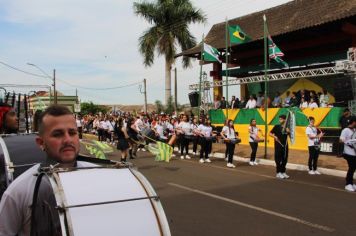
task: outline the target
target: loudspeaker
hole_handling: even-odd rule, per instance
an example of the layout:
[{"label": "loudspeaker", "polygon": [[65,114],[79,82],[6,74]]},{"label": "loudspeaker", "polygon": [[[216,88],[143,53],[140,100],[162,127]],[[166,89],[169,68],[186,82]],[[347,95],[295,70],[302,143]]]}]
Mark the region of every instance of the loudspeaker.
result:
[{"label": "loudspeaker", "polygon": [[336,104],[334,105],[339,106],[347,106],[349,100],[354,100],[353,87],[352,81],[350,77],[345,77],[343,78],[338,78],[334,80],[333,87],[335,100]]},{"label": "loudspeaker", "polygon": [[192,92],[188,94],[190,102],[191,107],[198,107],[199,93],[195,91],[193,92]]}]

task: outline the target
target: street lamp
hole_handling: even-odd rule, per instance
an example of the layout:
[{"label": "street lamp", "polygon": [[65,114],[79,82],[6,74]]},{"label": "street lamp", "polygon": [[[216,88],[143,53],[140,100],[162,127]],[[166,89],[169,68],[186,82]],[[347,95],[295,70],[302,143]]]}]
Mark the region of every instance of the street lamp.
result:
[{"label": "street lamp", "polygon": [[[52,79],[53,82],[52,87],[53,85],[54,95],[54,104],[57,104],[57,100],[56,83],[56,71],[54,68],[53,73],[53,77],[48,74],[42,69],[38,66],[32,63],[28,63],[26,64],[34,67],[41,71],[47,78]],[[51,90],[50,93],[50,97],[49,95],[50,101],[51,104]]]}]

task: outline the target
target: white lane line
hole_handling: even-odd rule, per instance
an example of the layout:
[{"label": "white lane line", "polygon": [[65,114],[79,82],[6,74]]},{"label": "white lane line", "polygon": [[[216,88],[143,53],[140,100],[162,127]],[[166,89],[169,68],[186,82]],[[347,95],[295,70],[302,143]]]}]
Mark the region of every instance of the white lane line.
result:
[{"label": "white lane line", "polygon": [[[273,176],[266,175],[262,174],[259,174],[255,172],[253,172],[242,170],[238,170],[238,165],[236,169],[229,168],[220,166],[218,166],[211,164],[202,164],[197,162],[185,160],[183,161],[188,162],[196,164],[201,166],[214,168],[221,169],[234,172],[238,172],[250,175],[258,176],[271,179],[277,179]],[[295,183],[309,186],[322,188],[335,191],[347,193],[344,189],[327,186],[317,184],[307,183],[302,181],[298,181],[291,179],[287,179],[289,180],[277,180],[279,181],[283,181]]]},{"label": "white lane line", "polygon": [[242,202],[227,198],[217,195],[202,191],[174,183],[169,183],[167,184],[175,187],[199,194],[213,198],[227,202],[244,207],[251,209],[271,215],[275,216],[291,221],[305,225],[314,228],[328,232],[332,232],[336,230],[330,227],[317,224],[295,217],[280,213],[266,209],[252,205]]}]

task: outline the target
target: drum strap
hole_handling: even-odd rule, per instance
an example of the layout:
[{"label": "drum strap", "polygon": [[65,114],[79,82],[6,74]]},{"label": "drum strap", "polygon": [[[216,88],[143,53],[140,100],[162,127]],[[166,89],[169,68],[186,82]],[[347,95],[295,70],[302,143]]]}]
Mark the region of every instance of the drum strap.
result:
[{"label": "drum strap", "polygon": [[38,194],[40,185],[42,178],[45,174],[46,173],[41,172],[38,176],[36,181],[34,190],[32,203],[31,208],[31,231],[30,235],[33,236],[37,235],[36,234],[35,227],[36,224],[35,217],[36,219],[35,215],[37,203],[38,198]]}]

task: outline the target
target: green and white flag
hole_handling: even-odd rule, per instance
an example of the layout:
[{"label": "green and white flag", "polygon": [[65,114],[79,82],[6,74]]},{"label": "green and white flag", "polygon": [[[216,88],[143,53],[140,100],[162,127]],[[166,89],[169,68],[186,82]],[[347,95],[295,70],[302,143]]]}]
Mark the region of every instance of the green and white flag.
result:
[{"label": "green and white flag", "polygon": [[285,55],[284,54],[279,48],[273,41],[270,35],[268,35],[268,50],[269,58],[272,59],[273,59],[278,63],[282,64],[286,67],[288,67],[288,64],[281,58]]},{"label": "green and white flag", "polygon": [[221,63],[221,60],[219,58],[219,51],[215,48],[205,43],[203,45],[203,60],[206,61],[217,62]]}]

